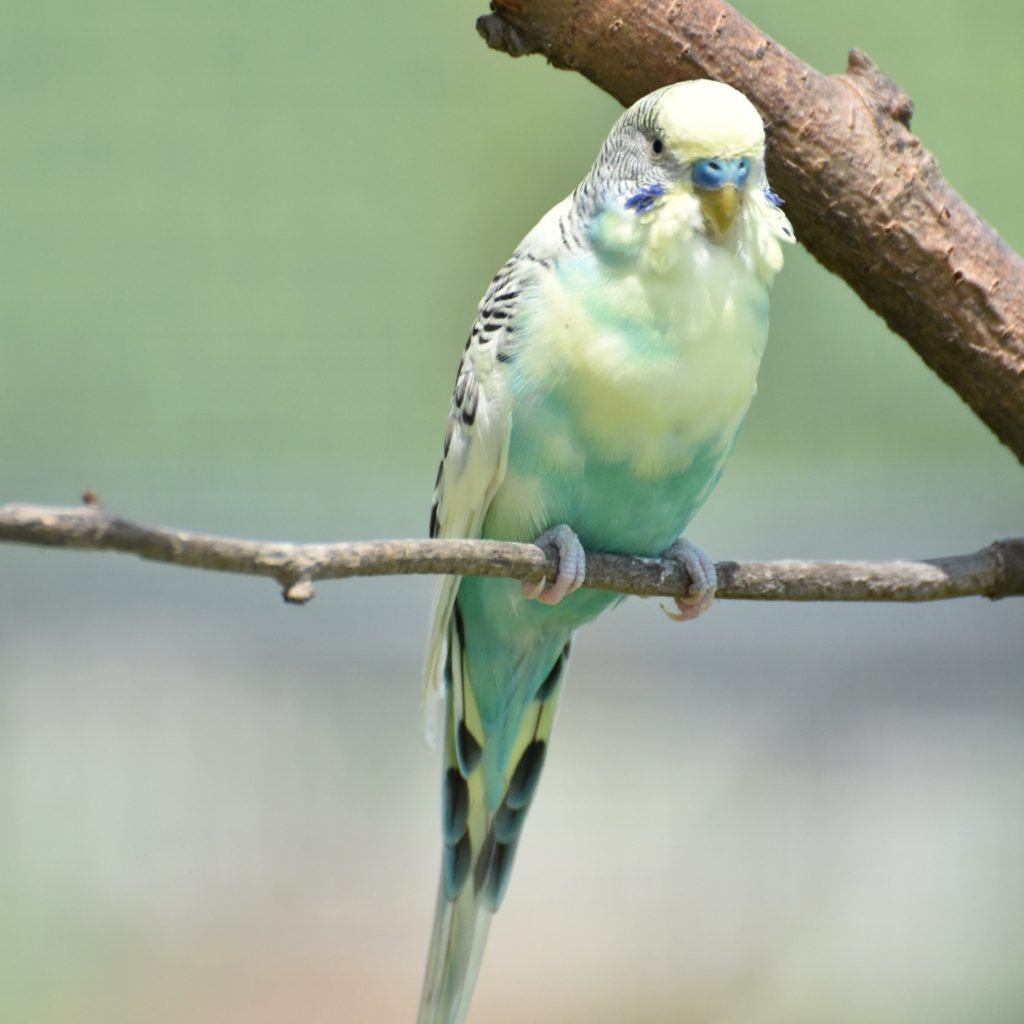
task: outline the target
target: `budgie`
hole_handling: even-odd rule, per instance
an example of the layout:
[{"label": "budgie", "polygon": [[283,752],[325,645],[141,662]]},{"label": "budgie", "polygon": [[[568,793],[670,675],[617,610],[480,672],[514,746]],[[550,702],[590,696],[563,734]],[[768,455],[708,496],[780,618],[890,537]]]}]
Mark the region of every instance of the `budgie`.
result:
[{"label": "budgie", "polygon": [[430,536],[535,541],[558,552],[557,577],[533,585],[512,580],[446,577],[437,586],[426,664],[426,711],[428,724],[443,703],[442,870],[432,942],[419,1016],[419,1024],[458,1024],[467,1013],[491,917],[502,902],[521,831],[545,761],[574,631],[622,597],[585,588],[585,549],[679,559],[693,582],[672,617],[691,619],[711,605],[716,584],[714,562],[681,534],[717,482],[751,401],[768,330],[768,290],[793,232],[764,174],[764,126],[755,108],[738,90],[702,79],[672,85],[645,96],[618,118],[591,169],[573,193],[544,216],[495,276],[478,308],[457,376],[430,518]]}]

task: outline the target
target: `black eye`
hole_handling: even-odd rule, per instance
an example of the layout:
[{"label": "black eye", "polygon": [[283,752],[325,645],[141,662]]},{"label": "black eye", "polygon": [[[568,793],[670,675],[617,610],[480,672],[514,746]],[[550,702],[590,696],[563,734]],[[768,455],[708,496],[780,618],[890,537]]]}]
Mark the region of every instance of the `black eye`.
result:
[{"label": "black eye", "polygon": [[651,149],[654,155],[659,155],[663,152],[664,146],[663,142],[660,137],[655,137],[651,144]]}]

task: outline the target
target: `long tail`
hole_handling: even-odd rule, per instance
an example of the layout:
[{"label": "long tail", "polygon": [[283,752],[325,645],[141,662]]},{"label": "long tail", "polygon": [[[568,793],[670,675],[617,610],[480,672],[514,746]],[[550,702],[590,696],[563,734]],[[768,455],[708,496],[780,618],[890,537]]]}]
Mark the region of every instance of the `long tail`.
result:
[{"label": "long tail", "polygon": [[455,901],[448,900],[443,879],[439,888],[433,935],[417,1024],[458,1024],[465,1019],[478,974],[486,941],[491,915],[468,886]]},{"label": "long tail", "polygon": [[[524,821],[541,773],[569,653],[569,643],[565,644],[541,680],[507,754],[499,748],[499,737],[486,738],[465,669],[463,629],[459,607],[455,605],[448,641],[448,657],[445,671],[448,694],[445,735],[445,765],[442,806],[443,860],[434,925],[418,1024],[461,1024],[465,1019],[480,966],[490,921],[502,901]],[[502,763],[497,798],[494,783],[495,768]]]}]

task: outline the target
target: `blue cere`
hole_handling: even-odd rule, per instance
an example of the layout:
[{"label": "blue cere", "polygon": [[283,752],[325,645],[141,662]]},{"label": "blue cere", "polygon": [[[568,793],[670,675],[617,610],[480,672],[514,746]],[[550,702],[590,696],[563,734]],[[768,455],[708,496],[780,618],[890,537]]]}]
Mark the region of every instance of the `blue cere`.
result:
[{"label": "blue cere", "polygon": [[638,215],[649,210],[653,207],[655,199],[665,194],[666,188],[659,184],[649,184],[641,187],[638,192],[628,198],[624,204],[626,209],[634,209]]},{"label": "blue cere", "polygon": [[742,188],[749,174],[750,162],[747,158],[726,159],[715,158],[698,160],[693,164],[692,179],[695,186],[711,190],[721,188],[728,184],[733,184],[738,188]]}]

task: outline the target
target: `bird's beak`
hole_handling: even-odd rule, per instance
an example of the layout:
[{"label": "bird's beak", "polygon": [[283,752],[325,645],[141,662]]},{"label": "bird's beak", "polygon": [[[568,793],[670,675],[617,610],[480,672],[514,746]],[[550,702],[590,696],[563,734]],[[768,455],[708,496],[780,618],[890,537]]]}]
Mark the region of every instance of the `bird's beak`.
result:
[{"label": "bird's beak", "polygon": [[696,187],[695,191],[700,203],[703,214],[711,236],[717,241],[723,238],[732,226],[740,206],[740,192],[736,185],[730,182],[715,188]]}]

